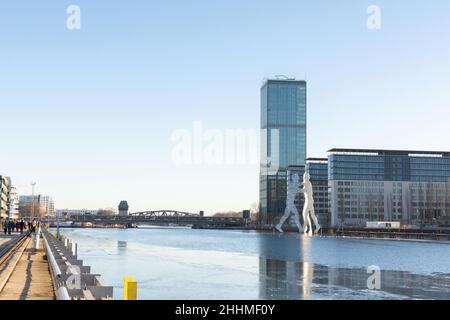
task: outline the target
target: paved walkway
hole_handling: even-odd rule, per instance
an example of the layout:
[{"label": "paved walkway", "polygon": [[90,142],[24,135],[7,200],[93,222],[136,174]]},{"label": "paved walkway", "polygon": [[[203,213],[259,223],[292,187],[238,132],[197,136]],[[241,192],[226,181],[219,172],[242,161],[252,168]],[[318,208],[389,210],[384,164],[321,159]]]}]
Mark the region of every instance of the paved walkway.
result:
[{"label": "paved walkway", "polygon": [[19,233],[13,233],[10,235],[4,235],[4,233],[1,233],[0,236],[0,248],[8,242],[14,238],[18,237],[19,235]]},{"label": "paved walkway", "polygon": [[0,294],[0,300],[51,300],[55,299],[54,290],[48,262],[44,260],[45,250],[43,247],[43,239],[40,240],[40,246],[38,251],[33,249],[34,237],[27,241],[4,263],[8,266],[1,270],[0,279],[0,285],[4,278],[10,274],[9,278]]}]

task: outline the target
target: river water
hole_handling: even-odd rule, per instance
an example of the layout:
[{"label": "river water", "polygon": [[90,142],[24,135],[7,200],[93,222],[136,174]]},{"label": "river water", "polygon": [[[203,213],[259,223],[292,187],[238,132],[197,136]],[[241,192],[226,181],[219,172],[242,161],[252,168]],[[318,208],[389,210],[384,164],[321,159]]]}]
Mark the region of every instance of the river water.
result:
[{"label": "river water", "polygon": [[[294,234],[275,234],[252,231],[198,230],[185,228],[142,227],[138,229],[61,229],[61,233],[78,243],[78,255],[85,265],[90,265],[93,273],[100,273],[108,284],[114,286],[114,299],[122,299],[123,276],[133,276],[138,283],[138,299],[450,299],[450,244],[443,243],[355,239],[326,237],[309,238]],[[380,270],[380,278],[375,270]]]}]

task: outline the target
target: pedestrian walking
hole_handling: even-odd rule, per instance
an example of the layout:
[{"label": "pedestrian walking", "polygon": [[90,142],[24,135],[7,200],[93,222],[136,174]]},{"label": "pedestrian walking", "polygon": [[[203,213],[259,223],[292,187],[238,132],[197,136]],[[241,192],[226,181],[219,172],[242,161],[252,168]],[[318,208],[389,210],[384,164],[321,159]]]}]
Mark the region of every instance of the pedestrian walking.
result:
[{"label": "pedestrian walking", "polygon": [[20,232],[22,235],[24,230],[25,225],[24,221],[22,220],[24,219],[22,219],[19,224]]},{"label": "pedestrian walking", "polygon": [[8,223],[8,235],[12,235],[11,234],[15,226],[15,224],[11,219]]},{"label": "pedestrian walking", "polygon": [[3,223],[4,234],[7,235],[8,224],[8,220],[5,220]]}]

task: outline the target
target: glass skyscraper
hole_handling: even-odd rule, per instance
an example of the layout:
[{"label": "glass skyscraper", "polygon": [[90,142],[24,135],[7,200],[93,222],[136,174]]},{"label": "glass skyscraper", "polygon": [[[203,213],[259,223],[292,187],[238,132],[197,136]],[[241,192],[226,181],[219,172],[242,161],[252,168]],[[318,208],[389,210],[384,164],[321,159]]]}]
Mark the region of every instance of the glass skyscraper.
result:
[{"label": "glass skyscraper", "polygon": [[263,224],[273,224],[277,218],[283,214],[286,199],[287,169],[291,166],[304,166],[306,157],[306,136],[307,94],[307,86],[305,81],[299,81],[292,79],[272,79],[265,81],[261,89],[261,159],[260,182],[260,219]]}]

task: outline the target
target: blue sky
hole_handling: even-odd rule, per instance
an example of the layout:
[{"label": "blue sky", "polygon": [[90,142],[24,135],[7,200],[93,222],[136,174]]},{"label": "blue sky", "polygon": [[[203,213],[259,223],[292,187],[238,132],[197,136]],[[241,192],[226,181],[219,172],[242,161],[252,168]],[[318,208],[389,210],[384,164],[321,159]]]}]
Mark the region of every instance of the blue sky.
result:
[{"label": "blue sky", "polygon": [[[263,78],[281,74],[308,80],[308,156],[324,156],[331,147],[347,147],[449,150],[450,84],[450,4],[447,0],[421,1],[348,0],[344,1],[255,1],[80,1],[15,1],[0,4],[0,116],[2,136],[0,140],[0,173],[11,175],[22,193],[30,193],[30,181],[37,181],[37,192],[53,195],[58,208],[92,208],[116,206],[122,198],[128,200],[132,210],[151,209],[175,209],[193,211],[242,210],[258,200],[258,168],[257,164],[239,165],[175,165],[171,158],[173,131],[179,129],[192,130],[194,121],[201,120],[204,127],[222,130],[229,128],[255,129],[259,127],[259,90]],[[69,31],[66,27],[66,9],[71,3],[81,7],[81,30]],[[382,29],[377,31],[366,29],[367,7],[373,4],[381,7]]]}]

